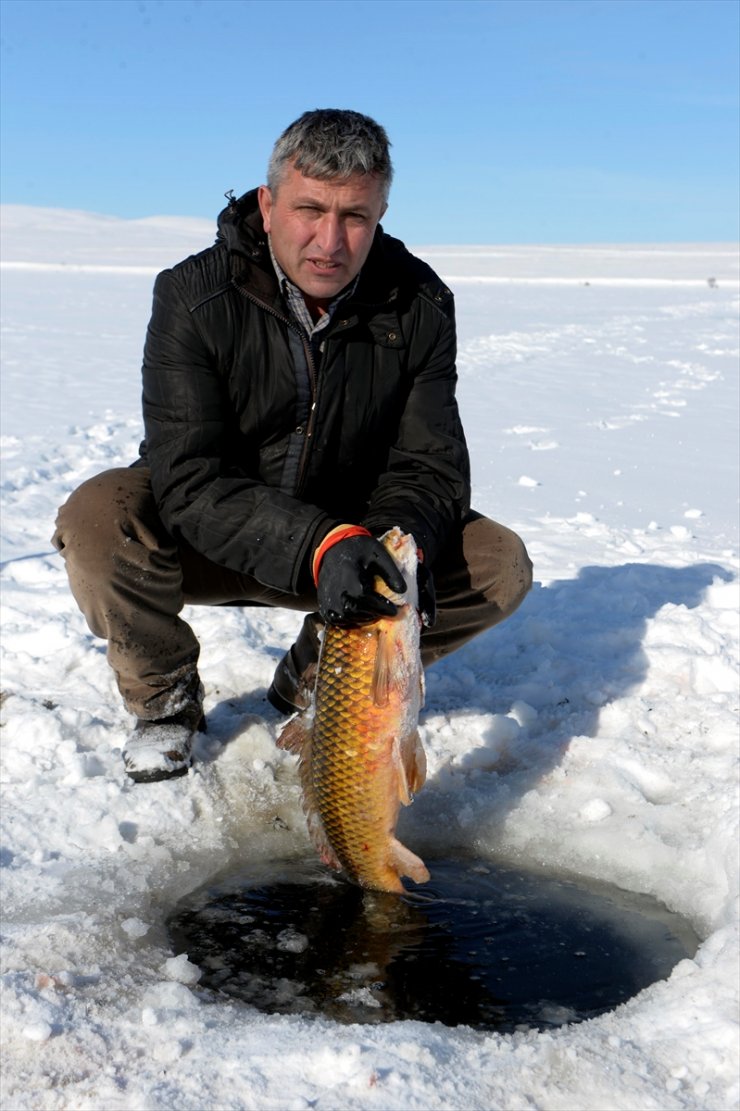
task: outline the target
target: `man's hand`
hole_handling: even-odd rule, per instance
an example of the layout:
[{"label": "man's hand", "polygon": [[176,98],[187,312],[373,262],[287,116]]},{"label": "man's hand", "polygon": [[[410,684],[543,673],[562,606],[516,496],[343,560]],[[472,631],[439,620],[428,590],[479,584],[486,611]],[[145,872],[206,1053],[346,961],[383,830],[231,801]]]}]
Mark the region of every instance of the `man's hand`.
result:
[{"label": "man's hand", "polygon": [[394,560],[380,542],[369,536],[353,536],[339,541],[327,550],[321,561],[318,580],[318,592],[319,612],[326,623],[342,625],[362,624],[374,621],[381,617],[393,617],[398,608],[388,599],[375,592],[374,579],[380,576],[395,593],[404,593],[406,588],[405,580]]}]

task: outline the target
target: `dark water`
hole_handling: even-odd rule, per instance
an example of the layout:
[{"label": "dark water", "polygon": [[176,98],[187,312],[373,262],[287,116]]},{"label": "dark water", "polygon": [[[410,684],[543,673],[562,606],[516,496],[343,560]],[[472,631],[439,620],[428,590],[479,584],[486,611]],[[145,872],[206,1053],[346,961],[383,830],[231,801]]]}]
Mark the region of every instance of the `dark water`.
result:
[{"label": "dark water", "polygon": [[235,875],[195,893],[177,907],[168,924],[175,953],[185,952],[203,971],[201,985],[270,1013],[321,1014],[342,1022],[378,1023],[408,1019],[508,1032],[521,1027],[546,1028],[584,1020],[616,1007],[653,982],[665,978],[678,961],[694,955],[699,942],[688,923],[653,900],[604,885],[587,886],[486,861],[429,861],[432,880],[403,897],[365,892],[318,869],[314,862],[270,865],[270,872]]}]

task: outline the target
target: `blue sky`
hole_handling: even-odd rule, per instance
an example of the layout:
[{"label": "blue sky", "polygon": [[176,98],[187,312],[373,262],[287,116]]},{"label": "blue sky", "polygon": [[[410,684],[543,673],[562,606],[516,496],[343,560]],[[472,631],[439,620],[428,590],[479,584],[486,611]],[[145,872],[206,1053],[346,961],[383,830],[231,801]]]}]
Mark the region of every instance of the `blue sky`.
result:
[{"label": "blue sky", "polygon": [[214,217],[228,188],[240,193],[262,181],[271,145],[281,130],[307,107],[351,107],[377,117],[390,133],[397,177],[384,227],[412,244],[718,241],[738,239],[738,51],[740,5],[734,0],[0,0],[2,93],[2,200],[132,217],[160,214]]}]

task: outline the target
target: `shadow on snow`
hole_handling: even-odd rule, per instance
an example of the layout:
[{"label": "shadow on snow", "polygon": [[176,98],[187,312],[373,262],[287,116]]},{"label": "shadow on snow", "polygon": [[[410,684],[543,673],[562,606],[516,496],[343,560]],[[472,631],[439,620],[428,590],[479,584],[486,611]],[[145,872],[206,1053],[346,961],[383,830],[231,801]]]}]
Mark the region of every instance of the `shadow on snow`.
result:
[{"label": "shadow on snow", "polygon": [[[421,722],[436,730],[448,724],[456,734],[468,728],[471,735],[469,752],[460,753],[459,738],[455,743],[454,768],[462,772],[483,769],[508,782],[500,798],[488,775],[474,790],[497,795],[495,820],[501,820],[517,801],[557,766],[573,737],[597,735],[601,710],[640,686],[647,674],[649,660],[643,648],[648,622],[666,605],[696,608],[714,581],[729,582],[736,576],[719,564],[703,563],[681,568],[642,564],[584,567],[576,578],[557,581],[544,588],[537,583],[515,615],[428,671],[427,696]],[[449,791],[455,798],[447,761],[429,780],[430,792],[422,792],[415,803],[413,823],[418,832],[435,815],[441,799]],[[476,715],[485,715],[490,721],[474,721]]]}]

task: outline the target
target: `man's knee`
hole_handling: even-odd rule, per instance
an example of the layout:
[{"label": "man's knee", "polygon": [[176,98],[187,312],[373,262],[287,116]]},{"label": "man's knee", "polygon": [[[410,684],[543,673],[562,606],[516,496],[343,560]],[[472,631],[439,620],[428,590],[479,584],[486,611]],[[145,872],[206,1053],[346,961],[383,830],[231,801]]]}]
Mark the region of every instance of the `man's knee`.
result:
[{"label": "man's knee", "polygon": [[472,587],[483,595],[489,603],[497,608],[502,618],[507,617],[515,611],[525,598],[532,585],[533,566],[524,543],[519,535],[507,527],[485,517],[474,514],[465,526],[463,541]]},{"label": "man's knee", "polygon": [[152,520],[154,505],[149,482],[148,471],[135,468],[117,468],[102,473],[82,483],[59,510],[52,544],[68,560],[87,564],[110,563],[111,555],[140,530],[139,522]]}]

